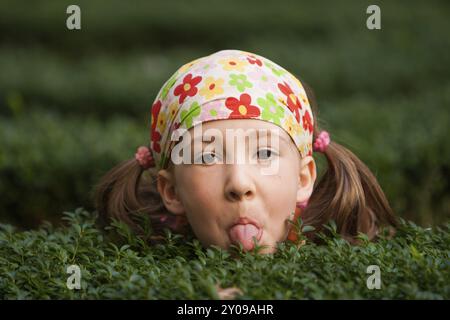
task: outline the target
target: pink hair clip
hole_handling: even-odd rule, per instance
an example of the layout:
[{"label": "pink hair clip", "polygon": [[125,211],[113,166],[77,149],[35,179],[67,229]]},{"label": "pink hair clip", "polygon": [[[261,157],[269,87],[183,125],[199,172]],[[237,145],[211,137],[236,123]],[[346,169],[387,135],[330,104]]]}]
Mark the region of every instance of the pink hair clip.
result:
[{"label": "pink hair clip", "polygon": [[135,159],[138,161],[142,168],[147,169],[154,166],[155,164],[152,154],[148,147],[144,146],[140,146],[137,151],[135,155]]},{"label": "pink hair clip", "polygon": [[316,138],[313,146],[313,150],[319,152],[324,153],[331,140],[330,139],[329,133],[326,131],[321,131],[317,138]]}]

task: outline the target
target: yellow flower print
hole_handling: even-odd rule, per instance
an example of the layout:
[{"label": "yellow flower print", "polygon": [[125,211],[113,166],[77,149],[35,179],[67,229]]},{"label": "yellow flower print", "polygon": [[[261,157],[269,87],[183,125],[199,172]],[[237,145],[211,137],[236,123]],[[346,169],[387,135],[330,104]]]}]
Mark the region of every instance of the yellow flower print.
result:
[{"label": "yellow flower print", "polygon": [[290,136],[296,136],[301,134],[303,129],[302,129],[301,125],[294,121],[294,117],[291,115],[289,115],[286,119],[285,127]]},{"label": "yellow flower print", "polygon": [[222,94],[224,91],[222,86],[224,82],[224,80],[220,78],[214,79],[213,77],[209,77],[205,79],[205,85],[199,90],[199,94],[203,96],[207,99],[211,99],[215,96],[219,94]]},{"label": "yellow flower print", "polygon": [[294,131],[293,118],[291,115],[289,115],[286,120],[285,125],[285,127],[289,135],[292,136],[294,135]]},{"label": "yellow flower print", "polygon": [[278,97],[278,101],[283,104],[283,105],[288,106],[286,100],[281,97]]},{"label": "yellow flower print", "polygon": [[309,102],[306,95],[304,91],[300,91],[299,96],[299,97],[301,101],[302,106],[307,105],[309,105]]},{"label": "yellow flower print", "polygon": [[306,143],[302,143],[298,149],[300,150],[302,157],[303,157],[307,156],[308,150],[308,145]]},{"label": "yellow flower print", "polygon": [[292,80],[296,83],[298,87],[304,89],[303,85],[302,84],[298,78],[293,75],[293,74],[288,72],[288,73]]},{"label": "yellow flower print", "polygon": [[166,126],[167,119],[167,115],[163,112],[159,112],[157,126],[159,132],[164,132],[164,130]]},{"label": "yellow flower print", "polygon": [[173,102],[173,103],[169,105],[168,112],[168,116],[170,120],[173,120],[175,118],[177,110],[178,110],[179,106],[178,102],[176,101]]},{"label": "yellow flower print", "polygon": [[221,64],[222,64],[224,70],[227,71],[236,71],[243,72],[245,68],[248,64],[248,62],[244,60],[240,60],[231,58],[227,59],[223,59],[218,62]]},{"label": "yellow flower print", "polygon": [[291,78],[297,85],[300,88],[298,96],[301,102],[302,106],[305,105],[309,105],[309,102],[304,88],[300,80],[290,73],[289,74]]}]

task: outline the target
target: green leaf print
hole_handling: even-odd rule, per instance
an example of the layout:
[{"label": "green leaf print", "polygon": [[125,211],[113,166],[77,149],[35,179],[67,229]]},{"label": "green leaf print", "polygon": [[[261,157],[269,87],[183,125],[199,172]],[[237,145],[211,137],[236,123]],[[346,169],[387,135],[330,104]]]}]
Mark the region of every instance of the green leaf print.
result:
[{"label": "green leaf print", "polygon": [[277,104],[277,102],[275,98],[272,93],[267,93],[266,95],[266,99],[262,98],[257,98],[257,102],[263,109],[261,115],[262,119],[271,121],[279,125],[280,125],[280,119],[285,116],[284,115],[284,111],[285,112],[284,108]]},{"label": "green leaf print", "polygon": [[188,128],[192,127],[193,119],[201,114],[201,106],[197,103],[199,102],[193,102],[190,107],[189,110],[183,110],[181,113],[181,123],[185,122],[186,124],[186,128]]},{"label": "green leaf print", "polygon": [[276,67],[276,66],[269,62],[265,62],[265,65],[269,67],[271,69],[272,73],[278,77],[279,77],[285,74],[287,71]]},{"label": "green leaf print", "polygon": [[172,76],[167,82],[163,89],[162,88],[161,98],[164,99],[167,95],[169,91],[173,86],[175,83],[177,79],[178,74],[176,71],[176,73],[172,75]]},{"label": "green leaf print", "polygon": [[240,92],[244,92],[246,88],[252,88],[253,86],[253,84],[247,80],[247,76],[244,74],[238,74],[240,75],[234,74],[230,74],[231,81],[230,79],[229,83],[230,85],[235,86],[238,90]]}]

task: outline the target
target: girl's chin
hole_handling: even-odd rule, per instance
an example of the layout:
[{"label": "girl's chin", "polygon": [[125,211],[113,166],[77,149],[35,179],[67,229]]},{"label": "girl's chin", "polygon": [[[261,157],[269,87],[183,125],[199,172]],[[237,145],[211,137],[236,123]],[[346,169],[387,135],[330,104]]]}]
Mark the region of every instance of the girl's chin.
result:
[{"label": "girl's chin", "polygon": [[272,254],[276,252],[277,250],[277,248],[273,246],[266,246],[268,247],[261,248],[260,251],[257,252],[260,254]]}]

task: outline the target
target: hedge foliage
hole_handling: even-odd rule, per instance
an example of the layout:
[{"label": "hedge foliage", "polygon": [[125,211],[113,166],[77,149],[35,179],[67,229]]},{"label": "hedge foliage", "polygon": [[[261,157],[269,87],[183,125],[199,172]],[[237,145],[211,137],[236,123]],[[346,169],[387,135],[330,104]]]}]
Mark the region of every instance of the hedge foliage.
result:
[{"label": "hedge foliage", "polygon": [[[172,234],[167,230],[163,241],[159,244],[150,246],[140,238],[135,237],[125,225],[115,222],[104,231],[95,227],[95,215],[79,208],[73,212],[65,212],[66,226],[55,228],[49,223],[34,231],[18,232],[11,225],[0,224],[0,298],[5,299],[181,299],[324,299],[450,299],[450,240],[449,225],[426,229],[404,220],[395,237],[390,240],[386,235],[374,244],[361,235],[361,245],[353,246],[336,234],[334,223],[327,224],[331,235],[321,235],[325,244],[317,245],[308,241],[302,246],[298,247],[292,243],[281,243],[276,254],[261,255],[254,252],[245,252],[236,246],[227,251],[215,247],[203,248],[195,237]],[[81,268],[81,289],[69,290],[66,285],[68,277],[67,267],[75,264]],[[380,267],[381,289],[367,289],[367,267],[375,264]],[[296,226],[307,232],[308,228],[299,222]],[[230,296],[225,294],[231,287],[235,292]],[[151,236],[151,227],[146,229]]]},{"label": "hedge foliage", "polygon": [[[149,136],[149,119],[144,118],[138,121],[131,117],[123,116],[110,117],[108,121],[99,121],[94,117],[66,116],[50,111],[35,110],[18,115],[13,120],[0,117],[0,143],[3,147],[0,153],[0,191],[1,221],[28,227],[37,226],[44,218],[56,222],[60,217],[59,212],[82,205],[92,211],[91,190],[102,174],[119,162],[133,157],[136,146],[146,144]],[[449,220],[450,214],[450,149],[447,145],[450,116],[446,109],[450,102],[450,86],[443,92],[432,93],[412,100],[406,99],[377,103],[363,98],[331,103],[323,111],[327,119],[321,124],[330,131],[334,140],[346,146],[358,155],[373,170],[387,195],[397,215],[425,224],[438,224]],[[324,162],[321,155],[314,155],[320,165],[319,173],[323,171]]]},{"label": "hedge foliage", "polygon": [[62,217],[59,213],[68,208],[75,207],[80,203],[92,206],[90,191],[104,170],[118,162],[134,156],[134,145],[146,144],[145,137],[149,136],[144,121],[140,125],[134,120],[123,117],[112,118],[103,123],[94,118],[64,117],[56,113],[33,111],[12,121],[5,119],[0,119],[0,139],[3,149],[0,155],[0,171],[2,175],[0,182],[1,221],[25,227],[35,227],[44,219],[56,221]]},{"label": "hedge foliage", "polygon": [[446,13],[449,3],[412,1],[407,5],[385,1],[382,6],[382,28],[380,32],[367,30],[365,23],[366,10],[371,1],[351,1],[344,5],[321,0],[314,4],[300,3],[294,0],[285,1],[281,7],[277,1],[266,1],[262,6],[256,1],[216,1],[213,8],[198,1],[176,5],[163,1],[138,1],[131,5],[116,0],[108,2],[77,1],[83,14],[82,23],[84,27],[80,32],[70,32],[65,28],[66,10],[71,1],[40,1],[39,10],[31,10],[27,2],[6,0],[0,4],[1,41],[4,45],[0,46],[0,84],[3,107],[18,94],[25,103],[39,104],[66,113],[94,113],[103,117],[116,113],[140,116],[147,110],[160,87],[178,67],[189,61],[221,49],[234,48],[260,53],[280,64],[312,85],[321,101],[366,93],[382,101],[394,96],[413,95],[448,84],[448,73],[450,41],[444,32],[450,28]]}]

